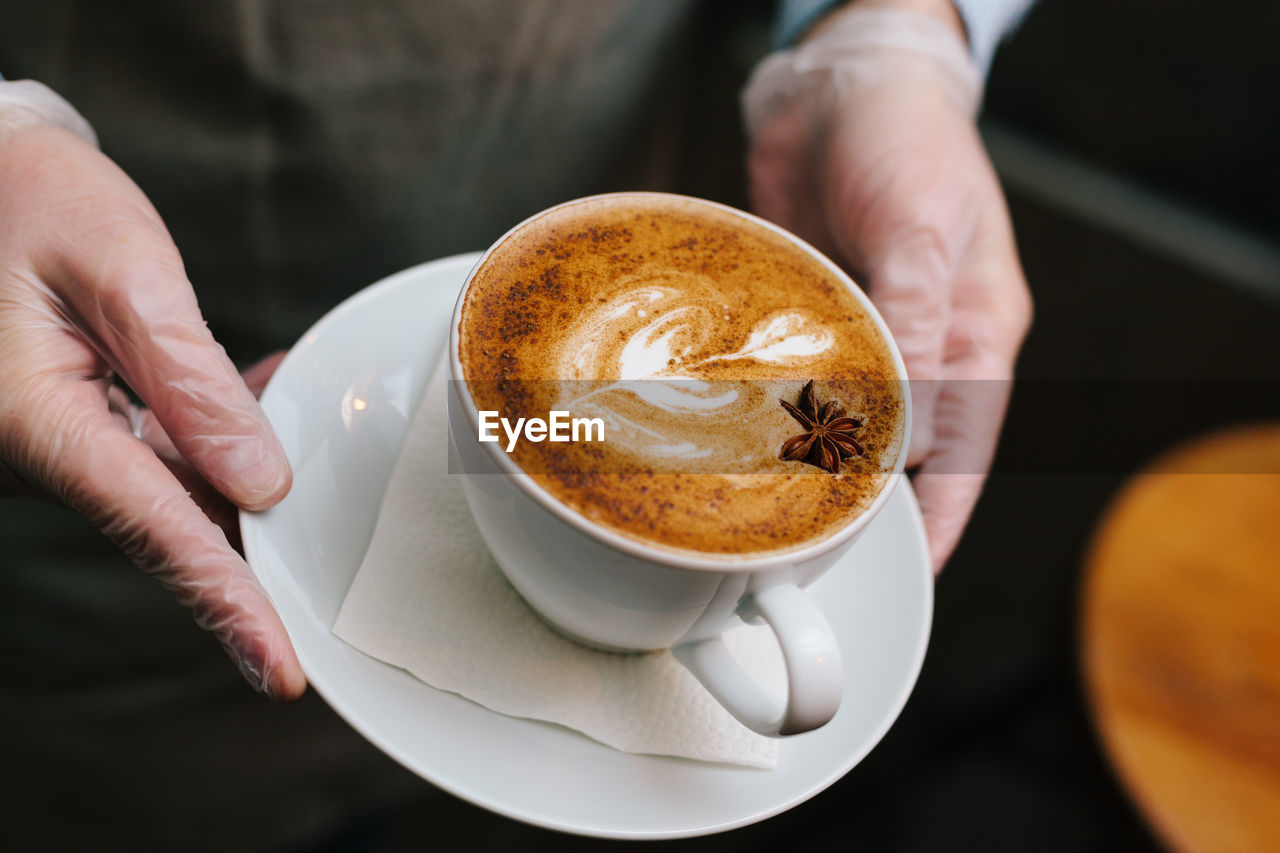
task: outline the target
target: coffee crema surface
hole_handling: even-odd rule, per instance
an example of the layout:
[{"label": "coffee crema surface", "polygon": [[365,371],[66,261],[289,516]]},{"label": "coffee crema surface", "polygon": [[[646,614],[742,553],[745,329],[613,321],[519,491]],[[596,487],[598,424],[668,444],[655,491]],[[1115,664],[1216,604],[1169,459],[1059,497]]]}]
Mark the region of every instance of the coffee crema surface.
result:
[{"label": "coffee crema surface", "polygon": [[[810,254],[780,234],[738,213],[677,196],[637,193],[588,199],[552,209],[516,230],[492,250],[474,274],[460,312],[459,355],[468,390],[479,411],[494,410],[511,422],[567,410],[573,418],[601,418],[604,442],[516,441],[510,457],[554,497],[596,523],[649,545],[707,555],[751,555],[800,547],[828,537],[866,509],[886,484],[903,444],[904,389],[879,329],[844,282]],[[837,400],[847,413],[865,416],[856,436],[865,453],[845,460],[838,475],[804,462],[779,459],[781,445],[804,430],[778,401],[795,403],[811,378],[820,401]]]}]

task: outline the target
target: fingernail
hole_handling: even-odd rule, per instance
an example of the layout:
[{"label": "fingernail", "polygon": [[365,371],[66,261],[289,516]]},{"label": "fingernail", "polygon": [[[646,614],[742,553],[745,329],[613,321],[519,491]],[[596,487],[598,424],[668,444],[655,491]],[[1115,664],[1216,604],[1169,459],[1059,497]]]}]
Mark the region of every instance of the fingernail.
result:
[{"label": "fingernail", "polygon": [[223,470],[229,472],[228,485],[233,491],[233,496],[238,504],[249,510],[263,509],[275,504],[286,494],[291,483],[292,473],[286,457],[273,435],[268,434],[256,439],[243,440],[225,449],[222,461]]},{"label": "fingernail", "polygon": [[258,693],[277,701],[279,698],[276,694],[262,663],[256,660],[227,642],[222,642],[223,647],[238,669],[245,681]]}]

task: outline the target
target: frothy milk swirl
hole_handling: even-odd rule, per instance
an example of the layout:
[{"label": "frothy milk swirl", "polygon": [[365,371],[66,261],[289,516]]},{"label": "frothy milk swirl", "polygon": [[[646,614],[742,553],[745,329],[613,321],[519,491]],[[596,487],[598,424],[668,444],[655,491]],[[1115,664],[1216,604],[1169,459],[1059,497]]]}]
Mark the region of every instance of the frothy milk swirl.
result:
[{"label": "frothy milk swirl", "polygon": [[[834,334],[801,308],[786,308],[755,320],[746,339],[726,352],[722,329],[735,323],[730,305],[710,278],[667,268],[618,280],[563,333],[551,363],[556,375],[572,381],[563,383],[557,405],[578,415],[603,418],[615,449],[655,460],[696,459],[722,470],[761,452],[757,442],[742,441],[743,428],[756,418],[761,406],[776,407],[776,389],[766,384],[726,380],[727,372],[741,375],[747,361],[761,362],[798,376],[834,345]],[[739,369],[725,371],[729,362]]]}]

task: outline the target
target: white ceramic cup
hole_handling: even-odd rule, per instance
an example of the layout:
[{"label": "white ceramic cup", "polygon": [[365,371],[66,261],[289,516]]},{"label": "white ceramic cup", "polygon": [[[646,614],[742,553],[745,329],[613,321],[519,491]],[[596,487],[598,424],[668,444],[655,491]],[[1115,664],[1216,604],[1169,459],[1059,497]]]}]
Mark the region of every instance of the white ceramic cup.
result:
[{"label": "white ceramic cup", "polygon": [[[886,502],[902,475],[911,423],[910,395],[904,393],[904,431],[897,459],[887,482],[870,506],[828,537],[789,551],[733,555],[694,554],[646,545],[595,523],[557,499],[512,461],[497,443],[478,441],[478,410],[467,388],[459,353],[462,306],[476,272],[508,237],[547,213],[592,199],[577,199],[534,215],[509,231],[477,262],[458,300],[451,325],[449,414],[451,449],[457,455],[464,493],[483,538],[508,580],[534,610],[559,631],[580,642],[611,651],[648,651],[667,648],[735,718],[756,732],[771,736],[803,733],[824,725],[836,714],[844,692],[842,658],[833,632],[822,611],[803,590],[844,555]],[[767,623],[776,635],[786,667],[788,691],[784,700],[770,695],[736,663],[720,635],[744,621]],[[885,340],[900,380],[907,375],[890,331],[868,298],[837,266],[799,238],[765,220],[716,203],[687,199],[740,217],[748,227],[769,229],[820,261],[861,303]]]}]

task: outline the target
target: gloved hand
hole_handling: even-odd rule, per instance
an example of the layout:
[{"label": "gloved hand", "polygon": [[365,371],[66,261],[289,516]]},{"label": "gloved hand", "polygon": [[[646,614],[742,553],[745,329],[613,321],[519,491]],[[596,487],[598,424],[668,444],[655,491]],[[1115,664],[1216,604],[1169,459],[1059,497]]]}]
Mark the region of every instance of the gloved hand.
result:
[{"label": "gloved hand", "polygon": [[948,0],[859,0],[830,15],[795,49],[768,56],[755,71],[742,97],[751,143],[748,166],[753,205],[759,213],[804,237],[845,267],[868,292],[894,334],[909,373],[914,415],[908,466],[919,466],[914,482],[925,519],[935,571],[940,570],[956,544],[973,509],[990,466],[1007,402],[1014,361],[1030,322],[1031,306],[1002,193],[973,122],[982,82],[967,52],[962,24]]},{"label": "gloved hand", "polygon": [[[294,699],[305,690],[305,678],[282,625],[267,597],[212,516],[234,528],[234,516],[219,495],[242,507],[259,510],[278,502],[288,490],[292,479],[285,456],[253,395],[204,324],[178,252],[155,209],[127,176],[95,148],[89,126],[62,100],[38,83],[0,83],[0,494],[29,493],[57,499],[85,515],[142,568],[156,577],[222,642],[252,685],[276,698]],[[115,372],[149,405],[149,411],[135,410],[122,390],[111,386]],[[260,385],[275,365],[266,363],[249,378]]]}]

